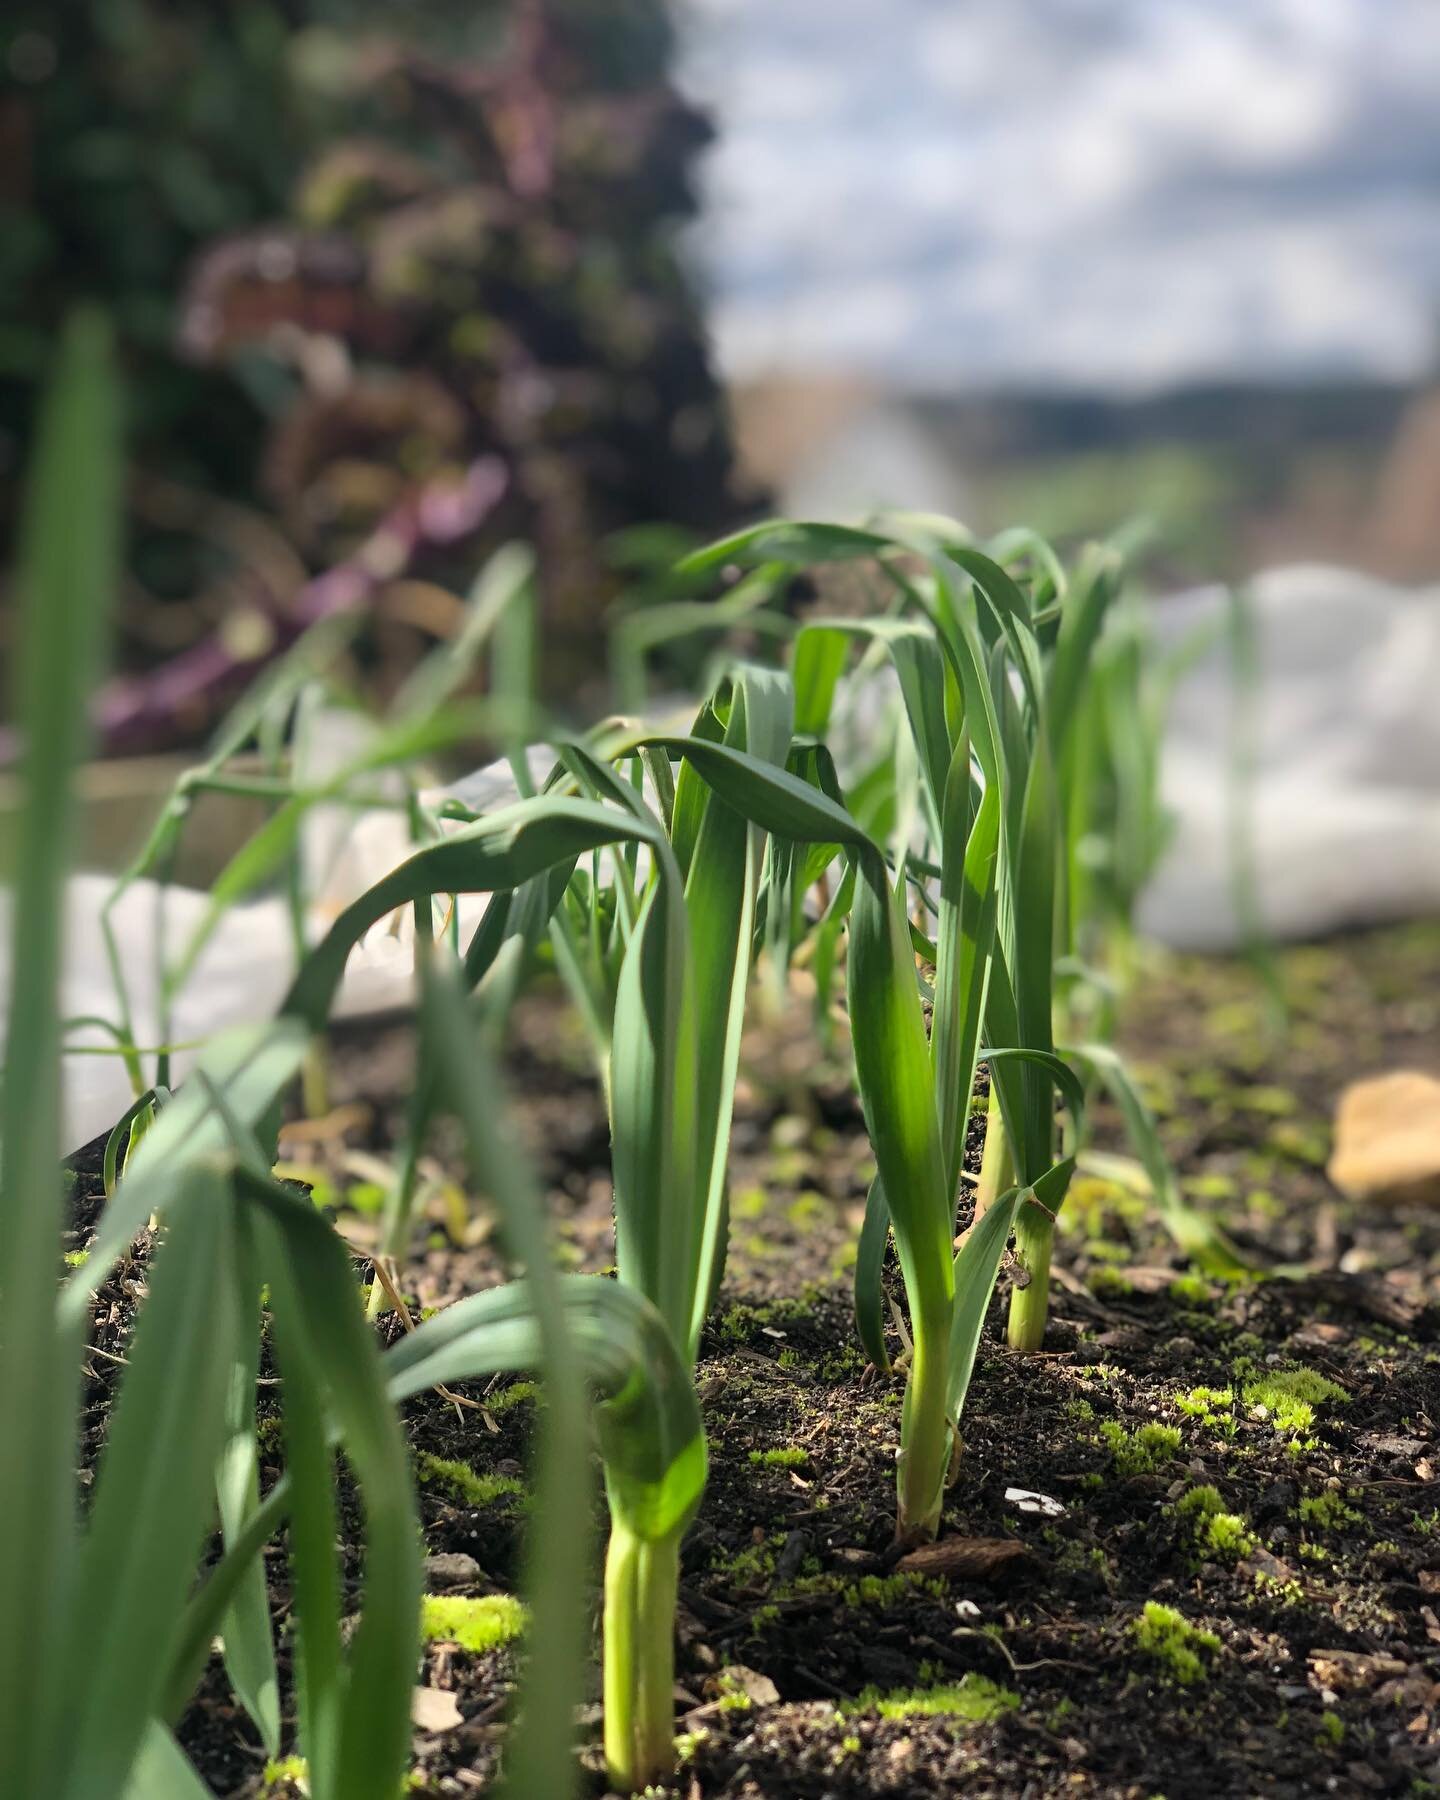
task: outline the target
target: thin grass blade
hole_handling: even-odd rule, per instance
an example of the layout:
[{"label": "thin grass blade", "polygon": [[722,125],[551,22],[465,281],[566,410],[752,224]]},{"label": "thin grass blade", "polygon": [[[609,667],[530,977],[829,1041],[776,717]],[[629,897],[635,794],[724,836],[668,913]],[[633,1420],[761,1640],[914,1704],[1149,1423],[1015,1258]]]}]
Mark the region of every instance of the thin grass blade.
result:
[{"label": "thin grass blade", "polygon": [[73,1416],[78,1367],[68,1364],[73,1336],[58,1329],[53,1300],[61,1230],[59,1037],[58,1002],[64,887],[74,835],[73,772],[89,744],[89,695],[102,663],[106,620],[118,577],[121,461],[119,406],[107,326],[97,315],[82,314],[62,334],[57,370],[42,410],[21,531],[11,717],[19,726],[25,799],[20,825],[9,961],[12,979],[0,1113],[0,1279],[4,1321],[0,1359],[0,1620],[0,1793],[40,1793],[51,1779],[47,1735],[66,1689],[56,1659],[70,1578],[73,1510]]},{"label": "thin grass blade", "polygon": [[225,1404],[238,1332],[233,1275],[236,1247],[234,1214],[223,1172],[199,1162],[185,1171],[189,1203],[179,1208],[151,1272],[150,1289],[136,1330],[95,1485],[95,1495],[65,1622],[64,1693],[85,1698],[70,1716],[46,1789],[62,1800],[90,1800],[122,1789],[149,1721],[160,1704],[168,1647],[210,1523],[215,1464],[225,1432]]}]

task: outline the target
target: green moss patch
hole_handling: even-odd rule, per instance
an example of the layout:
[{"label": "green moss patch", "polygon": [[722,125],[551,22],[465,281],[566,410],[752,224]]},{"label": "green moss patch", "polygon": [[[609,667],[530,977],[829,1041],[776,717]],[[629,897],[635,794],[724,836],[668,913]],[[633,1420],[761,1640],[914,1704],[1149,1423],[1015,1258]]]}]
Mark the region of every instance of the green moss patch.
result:
[{"label": "green moss patch", "polygon": [[1102,1244],[1109,1243],[1129,1225],[1141,1226],[1147,1215],[1148,1203],[1143,1195],[1115,1180],[1098,1176],[1078,1175],[1071,1182],[1060,1221],[1063,1232]]},{"label": "green moss patch", "polygon": [[762,1450],[753,1450],[749,1452],[749,1462],[754,1465],[776,1468],[797,1469],[806,1465],[808,1457],[804,1450],[793,1446],[781,1446]]},{"label": "green moss patch", "polygon": [[1230,1386],[1220,1388],[1201,1385],[1175,1397],[1176,1409],[1186,1416],[1198,1419],[1206,1428],[1223,1429],[1233,1422],[1234,1389]]},{"label": "green moss patch", "polygon": [[540,1394],[538,1384],[531,1380],[519,1380],[486,1396],[484,1404],[493,1415],[500,1415],[520,1404],[537,1400]]},{"label": "green moss patch", "polygon": [[1209,1484],[1190,1489],[1176,1504],[1176,1512],[1185,1525],[1199,1559],[1231,1566],[1256,1547],[1256,1540],[1242,1517],[1227,1510],[1217,1489]]},{"label": "green moss patch", "polygon": [[1298,1517],[1303,1524],[1324,1531],[1341,1531],[1347,1526],[1362,1523],[1362,1514],[1344,1501],[1338,1493],[1326,1491],[1318,1495],[1301,1497],[1298,1506]]},{"label": "green moss patch", "polygon": [[1146,1603],[1141,1614],[1130,1627],[1138,1647],[1159,1664],[1168,1676],[1182,1685],[1191,1685],[1208,1678],[1209,1668],[1208,1658],[1220,1650],[1220,1640],[1215,1633],[1192,1624],[1174,1608],[1152,1601]]},{"label": "green moss patch", "polygon": [[877,1712],[882,1718],[900,1720],[919,1717],[951,1717],[974,1723],[987,1722],[1019,1707],[1018,1694],[980,1675],[968,1674],[959,1681],[882,1693],[878,1688],[866,1688],[856,1701],[843,1706],[844,1713]]},{"label": "green moss patch", "polygon": [[1100,1427],[1101,1438],[1111,1450],[1117,1471],[1123,1478],[1155,1472],[1179,1454],[1181,1443],[1179,1428],[1148,1422],[1129,1434],[1117,1421],[1104,1421]]},{"label": "green moss patch", "polygon": [[519,1636],[528,1624],[528,1610],[520,1600],[509,1594],[496,1594],[475,1598],[429,1595],[422,1597],[421,1632],[425,1641],[455,1642],[463,1649],[478,1654],[500,1647]]},{"label": "green moss patch", "polygon": [[418,1457],[416,1463],[417,1479],[423,1484],[439,1487],[466,1506],[483,1509],[500,1501],[513,1502],[525,1498],[525,1488],[516,1478],[504,1475],[481,1475],[461,1461],[443,1458],[426,1453]]},{"label": "green moss patch", "polygon": [[1203,1307],[1211,1304],[1214,1297],[1211,1287],[1203,1278],[1192,1273],[1183,1273],[1175,1277],[1170,1283],[1168,1289],[1169,1297],[1178,1303],[1193,1307]]},{"label": "green moss patch", "polygon": [[1277,1435],[1299,1442],[1307,1439],[1315,1423],[1315,1406],[1330,1402],[1345,1402],[1350,1397],[1339,1384],[1313,1370],[1298,1368],[1264,1373],[1246,1380],[1241,1391],[1246,1408],[1272,1420]]},{"label": "green moss patch", "polygon": [[935,1599],[944,1599],[947,1591],[943,1577],[927,1577],[915,1571],[898,1571],[889,1575],[865,1575],[843,1587],[842,1594],[847,1607],[867,1606],[886,1607],[895,1604],[911,1593],[924,1593]]}]

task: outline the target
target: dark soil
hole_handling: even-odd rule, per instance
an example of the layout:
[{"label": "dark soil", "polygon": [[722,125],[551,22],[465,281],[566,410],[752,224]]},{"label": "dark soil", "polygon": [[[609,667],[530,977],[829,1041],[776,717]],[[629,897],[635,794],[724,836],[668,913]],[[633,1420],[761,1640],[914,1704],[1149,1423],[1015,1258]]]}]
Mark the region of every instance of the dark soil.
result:
[{"label": "dark soil", "polygon": [[[1275,1278],[1227,1288],[1187,1276],[1140,1199],[1101,1170],[1078,1178],[1067,1211],[1044,1353],[1021,1360],[1003,1350],[1003,1280],[964,1420],[965,1454],[935,1559],[896,1566],[890,1546],[901,1379],[867,1370],[849,1321],[848,1272],[871,1166],[841,1056],[818,1057],[803,1006],[754,1031],[734,1132],[732,1256],[699,1373],[711,1443],[711,1484],[684,1551],[676,1707],[686,1757],[674,1792],[688,1800],[914,1795],[1208,1797],[1440,1794],[1440,1213],[1361,1212],[1342,1201],[1324,1178],[1332,1102],[1350,1077],[1397,1065],[1440,1068],[1440,931],[1427,927],[1357,937],[1282,958],[1291,1020],[1281,1038],[1253,973],[1241,964],[1165,957],[1143,969],[1123,1032],[1185,1186]],[[558,1000],[538,998],[522,1010],[510,1072],[517,1110],[546,1180],[564,1261],[603,1269],[611,1254],[607,1136],[582,1040]],[[402,1120],[413,1051],[404,1026],[353,1034],[336,1047],[331,1116],[286,1134],[289,1171],[313,1181],[359,1255],[374,1245],[373,1192]],[[418,1680],[454,1692],[463,1724],[415,1737],[415,1792],[449,1796],[483,1793],[499,1762],[514,1661],[430,1645]],[[512,1588],[523,1538],[523,1496],[472,1505],[432,1474],[419,1485],[432,1589],[474,1594]],[[493,1383],[480,1413],[429,1395],[407,1411],[416,1456],[460,1460],[478,1475],[522,1476],[536,1398],[508,1396]],[[443,1140],[405,1291],[420,1306],[440,1305],[501,1276],[487,1220],[446,1184]],[[213,1668],[181,1735],[219,1795],[287,1794]],[[100,1295],[90,1419],[93,1451],[140,1274],[133,1268]],[[1137,1630],[1146,1602],[1161,1602],[1210,1635],[1187,1668],[1146,1649]],[[995,1715],[881,1716],[879,1697],[966,1680],[961,1706]],[[1307,1418],[1278,1416],[1275,1386],[1302,1370],[1335,1384]],[[1208,1525],[1182,1503],[1196,1487],[1213,1486],[1230,1523]],[[601,1794],[594,1698],[582,1713],[582,1759]],[[278,1616],[287,1599],[283,1546],[270,1560]],[[93,1180],[82,1180],[75,1247],[84,1246]],[[1124,1150],[1117,1122],[1101,1117],[1101,1147]]]}]

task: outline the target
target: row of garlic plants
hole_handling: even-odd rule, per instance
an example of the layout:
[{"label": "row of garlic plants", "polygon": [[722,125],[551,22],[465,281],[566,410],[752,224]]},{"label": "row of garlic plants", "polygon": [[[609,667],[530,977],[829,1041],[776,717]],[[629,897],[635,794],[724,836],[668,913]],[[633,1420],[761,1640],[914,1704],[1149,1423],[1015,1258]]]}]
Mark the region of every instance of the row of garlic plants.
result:
[{"label": "row of garlic plants", "polygon": [[[178,1797],[206,1792],[173,1732],[218,1636],[233,1689],[272,1753],[281,1743],[280,1685],[261,1551],[288,1527],[299,1745],[320,1800],[391,1800],[405,1765],[420,1579],[414,1499],[399,1404],[428,1387],[531,1366],[547,1381],[529,1556],[530,1655],[505,1775],[514,1794],[568,1792],[587,1569],[586,1413],[594,1427],[609,1510],[602,1634],[605,1751],[615,1786],[637,1792],[673,1766],[673,1629],[681,1541],[702,1497],[708,1460],[693,1372],[726,1259],[729,1122],[756,965],[810,964],[821,1031],[842,966],[855,1076],[877,1166],[856,1267],[856,1324],[873,1361],[887,1368],[882,1269],[892,1239],[911,1316],[897,1485],[897,1535],[932,1537],[961,1464],[959,1424],[1004,1251],[1015,1244],[1009,1342],[1031,1349],[1044,1331],[1051,1240],[1099,1086],[1120,1102],[1165,1220],[1190,1254],[1224,1262],[1228,1248],[1180,1199],[1143,1106],[1107,1043],[1056,1044],[1056,1020],[1108,1022],[1108,958],[1159,843],[1154,697],[1115,555],[1099,549],[1071,570],[1028,534],[981,546],[948,520],[892,516],[860,529],[770,523],[692,556],[680,576],[727,620],[764,620],[770,660],[726,665],[684,731],[615,719],[585,734],[558,730],[523,703],[460,699],[472,660],[531,606],[523,560],[512,555],[476,588],[463,642],[436,653],[355,759],[318,777],[300,759],[304,723],[344,621],[311,635],[238,708],[120,886],[169,861],[197,791],[258,793],[274,810],[215,883],[208,912],[183,945],[162,947],[160,1017],[230,905],[277,878],[296,895],[298,973],[277,1020],[218,1040],[177,1088],[163,1040],[152,1071],[137,1043],[119,947],[117,1044],[137,1090],[105,1153],[107,1201],[89,1257],[53,1294],[59,1244],[57,940],[73,768],[115,571],[116,410],[102,328],[85,320],[74,329],[40,446],[25,566],[27,833],[17,893],[1,1184],[8,1226],[0,1364],[0,1495],[15,1526],[0,1544],[0,1597],[40,1630],[0,1671],[0,1791]],[[514,1279],[448,1308],[381,1354],[340,1237],[274,1167],[285,1095],[309,1074],[354,946],[399,909],[413,916],[422,1032],[407,1135],[388,1208],[387,1243],[403,1252],[420,1154],[440,1113],[460,1120],[473,1183],[500,1214]],[[593,1041],[611,1125],[618,1279],[554,1273],[533,1185],[495,1110],[495,1070],[515,996],[542,964],[560,970]],[[328,803],[399,805],[415,846],[311,947],[303,937],[301,829],[310,808]],[[140,1238],[148,1284],[88,1507],[74,1504],[80,1368],[92,1294]],[[423,799],[415,767],[480,728],[510,744],[519,798],[492,811]],[[797,572],[839,560],[862,564],[876,595],[873,617],[791,620],[770,604]],[[360,1629],[346,1633],[335,1556],[337,1450],[360,1486],[367,1536]],[[285,1473],[260,1493],[255,1378],[268,1340],[280,1371]],[[965,1130],[980,1064],[990,1080],[989,1134],[974,1214],[960,1238]],[[464,895],[487,897],[472,935],[458,931]]]},{"label": "row of garlic plants", "polygon": [[[909,1305],[911,1339],[897,1470],[897,1535],[907,1543],[934,1537],[959,1460],[959,1423],[1002,1256],[1015,1246],[1009,1343],[1035,1349],[1045,1328],[1052,1237],[1098,1085],[1120,1101],[1165,1218],[1187,1251],[1223,1262],[1224,1242],[1181,1201],[1140,1098],[1107,1043],[1056,1047],[1057,969],[1073,1016],[1106,980],[1090,963],[1124,926],[1132,892],[1117,821],[1158,831],[1152,795],[1130,792],[1136,766],[1153,782],[1154,725],[1138,716],[1140,661],[1105,637],[1123,574],[1114,554],[1097,550],[1073,573],[1029,536],[982,550],[949,521],[893,518],[862,529],[770,523],[692,556],[681,573],[696,584],[752,570],[771,593],[819,561],[864,559],[886,596],[871,619],[811,618],[791,632],[776,666],[736,663],[720,675],[686,732],[617,720],[581,736],[551,735],[549,776],[513,804],[476,816],[450,802],[429,842],[349,908],[302,968],[285,1013],[320,1031],[353,946],[396,909],[491,895],[483,920],[457,959],[493,1034],[543,945],[573,993],[594,1045],[611,1121],[618,1280],[658,1318],[688,1389],[725,1260],[728,1139],[742,1033],[756,960],[843,965],[856,1079],[877,1166],[856,1273],[856,1321],[873,1360],[886,1368],[881,1268],[892,1237]],[[600,1440],[610,1514],[603,1626],[605,1751],[615,1785],[637,1791],[672,1767],[673,1620],[681,1540],[703,1494],[707,1451],[694,1406],[694,1431],[638,1483],[622,1473],[623,1427]],[[851,810],[829,741],[837,711],[863,714],[892,685],[899,697],[892,724],[870,732],[867,802],[888,785],[881,833]],[[981,1060],[994,1095],[982,1206],[956,1245],[965,1130]],[[1107,669],[1109,704],[1138,706],[1128,724],[1091,700]],[[573,1305],[600,1278],[564,1284]],[[402,1242],[408,1183],[395,1196]]]}]

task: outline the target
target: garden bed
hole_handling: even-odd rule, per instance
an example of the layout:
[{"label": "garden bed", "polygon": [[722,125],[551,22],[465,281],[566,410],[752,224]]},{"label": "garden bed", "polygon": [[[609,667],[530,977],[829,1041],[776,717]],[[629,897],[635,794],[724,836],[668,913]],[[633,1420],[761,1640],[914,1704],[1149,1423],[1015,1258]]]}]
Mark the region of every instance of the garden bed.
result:
[{"label": "garden bed", "polygon": [[[849,1315],[849,1272],[872,1163],[845,1066],[818,1056],[803,1005],[751,1030],[732,1145],[731,1263],[697,1373],[711,1443],[711,1482],[683,1553],[676,1723],[687,1753],[674,1792],[698,1800],[794,1796],[1416,1794],[1440,1790],[1440,1215],[1361,1212],[1338,1201],[1323,1173],[1332,1100],[1347,1078],[1401,1064],[1440,1069],[1440,932],[1427,926],[1289,952],[1281,963],[1292,1019],[1282,1046],[1249,967],[1195,959],[1157,960],[1122,1032],[1184,1184],[1254,1254],[1289,1264],[1292,1278],[1226,1289],[1184,1273],[1138,1198],[1092,1174],[1071,1191],[1044,1353],[1020,1360],[1002,1350],[1003,1279],[964,1420],[965,1454],[936,1550],[898,1565],[891,1550],[901,1380],[867,1370]],[[513,1381],[466,1391],[482,1412],[431,1394],[408,1405],[433,1594],[474,1598],[515,1589],[524,1534],[524,1468],[536,1389]],[[604,1268],[612,1257],[607,1131],[583,1041],[560,1001],[539,993],[519,1010],[510,1067],[517,1109],[548,1186],[561,1255],[577,1268]],[[407,1026],[352,1032],[337,1044],[330,1118],[288,1132],[281,1153],[314,1178],[357,1254],[375,1240],[365,1157],[386,1157],[401,1125],[411,1066]],[[498,1761],[517,1645],[471,1652],[443,1635],[426,1648],[421,1680],[446,1728],[416,1733],[415,1793],[482,1793]],[[217,1794],[296,1792],[266,1760],[216,1668],[186,1718],[180,1737]],[[437,1194],[404,1288],[418,1307],[440,1306],[502,1273],[487,1226]],[[92,1455],[141,1271],[133,1265],[101,1290],[92,1372]],[[286,1616],[283,1544],[268,1559],[278,1618]],[[74,1250],[86,1243],[92,1173],[80,1182]],[[346,1569],[357,1574],[362,1527],[349,1509]],[[598,1750],[585,1749],[595,1794],[605,1791]]]}]

